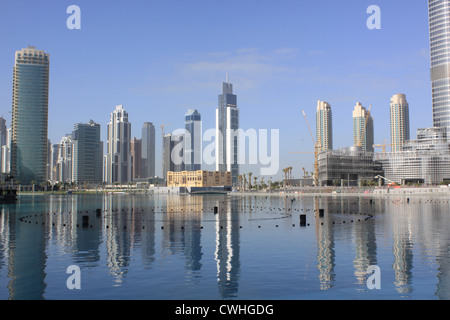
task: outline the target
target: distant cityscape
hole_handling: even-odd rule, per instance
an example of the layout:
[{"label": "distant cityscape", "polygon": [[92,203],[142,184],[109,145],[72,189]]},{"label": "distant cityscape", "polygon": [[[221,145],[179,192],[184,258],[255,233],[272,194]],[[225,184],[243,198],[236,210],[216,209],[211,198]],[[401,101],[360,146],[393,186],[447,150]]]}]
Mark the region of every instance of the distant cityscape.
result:
[{"label": "distant cityscape", "polygon": [[[132,137],[128,114],[124,105],[118,105],[112,110],[107,128],[106,155],[101,137],[101,126],[93,120],[83,123],[74,124],[72,132],[61,138],[61,142],[53,143],[48,139],[48,106],[50,54],[30,46],[16,52],[13,71],[12,122],[8,128],[5,118],[0,118],[1,173],[11,175],[18,184],[26,185],[43,184],[74,184],[87,187],[103,184],[116,184],[143,183],[165,185],[168,172],[189,172],[202,170],[202,118],[198,110],[189,109],[184,116],[184,133],[164,133],[165,124],[161,124],[162,150],[155,150],[156,128],[154,122],[144,120],[141,138]],[[315,156],[314,170],[310,174],[304,169],[303,185],[308,180],[317,186],[362,186],[378,184],[429,184],[450,183],[450,141],[447,134],[450,129],[450,43],[450,28],[444,22],[450,18],[448,10],[441,10],[450,6],[450,1],[429,0],[429,13],[433,127],[417,129],[417,139],[411,140],[409,116],[410,107],[405,94],[397,93],[390,98],[390,141],[375,145],[374,136],[375,123],[369,107],[357,102],[353,110],[353,146],[337,150],[333,149],[333,127],[332,104],[319,100],[316,113]],[[222,91],[218,96],[215,127],[216,131],[215,168],[216,172],[231,172],[231,186],[238,187],[242,178],[238,161],[238,138],[228,133],[240,128],[238,101],[227,75],[226,81],[222,83]],[[156,176],[156,158],[161,155],[161,177]]]}]

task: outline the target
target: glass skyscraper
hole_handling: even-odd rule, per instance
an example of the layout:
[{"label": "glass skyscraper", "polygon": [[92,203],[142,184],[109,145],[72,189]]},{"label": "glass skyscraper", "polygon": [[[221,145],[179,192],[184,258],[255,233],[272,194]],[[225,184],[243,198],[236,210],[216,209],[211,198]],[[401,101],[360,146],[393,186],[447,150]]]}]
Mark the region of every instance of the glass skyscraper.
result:
[{"label": "glass skyscraper", "polygon": [[96,123],[92,120],[88,124],[79,123],[74,125],[74,130],[72,134],[73,144],[72,152],[73,172],[73,181],[79,184],[85,183],[94,184],[100,184],[102,181],[103,172],[102,168],[103,164],[103,143],[100,139],[101,130],[100,129],[100,124]]},{"label": "glass skyscraper", "polygon": [[233,85],[228,80],[228,74],[227,76],[227,82],[222,84],[222,94],[219,94],[218,99],[218,106],[216,110],[216,170],[221,172],[230,171],[232,175],[232,181],[233,185],[237,185],[238,175],[239,175],[238,152],[238,140],[237,131],[239,128],[239,110],[237,107],[237,96],[233,94]]},{"label": "glass skyscraper", "polygon": [[446,127],[450,129],[450,21],[450,0],[428,0],[429,18],[430,45],[431,59],[431,72],[432,90],[433,112],[433,127]]},{"label": "glass skyscraper", "polygon": [[194,171],[201,170],[202,154],[202,126],[201,117],[200,113],[196,110],[189,109],[185,116],[185,130],[190,133],[188,137],[191,139],[186,139],[185,144],[185,171]]},{"label": "glass skyscraper", "polygon": [[155,178],[155,160],[156,162],[155,153],[155,128],[152,122],[144,122],[142,130],[141,155],[142,158],[141,163],[142,166],[141,171],[142,177],[147,178]]},{"label": "glass skyscraper", "polygon": [[30,46],[27,48],[15,52],[15,64],[13,70],[13,90],[12,113],[12,121],[11,126],[12,130],[11,145],[11,173],[14,178],[22,184],[29,184],[33,181],[38,183],[46,180],[47,159],[48,109],[49,79],[49,54]]}]

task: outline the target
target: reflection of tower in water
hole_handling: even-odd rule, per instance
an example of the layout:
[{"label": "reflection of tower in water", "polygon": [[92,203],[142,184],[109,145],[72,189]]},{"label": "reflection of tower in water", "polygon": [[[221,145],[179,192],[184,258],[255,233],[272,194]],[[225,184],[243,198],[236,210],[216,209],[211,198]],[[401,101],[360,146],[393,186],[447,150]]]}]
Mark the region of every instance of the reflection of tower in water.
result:
[{"label": "reflection of tower in water", "polygon": [[413,245],[412,236],[414,227],[411,220],[413,216],[416,216],[421,213],[418,210],[418,206],[410,204],[409,205],[403,204],[403,199],[398,199],[390,203],[389,211],[392,216],[393,222],[393,242],[392,247],[394,259],[393,265],[393,269],[395,277],[395,283],[396,288],[399,293],[408,293],[412,292],[411,282],[413,263]]},{"label": "reflection of tower in water", "polygon": [[236,297],[238,290],[238,286],[240,271],[240,237],[239,214],[239,203],[228,197],[226,198],[220,197],[214,200],[214,206],[219,207],[219,212],[216,216],[215,230],[216,236],[216,249],[214,254],[217,265],[217,279],[220,297],[226,299]]},{"label": "reflection of tower in water", "polygon": [[[320,290],[328,290],[334,286],[335,277],[335,273],[334,269],[335,265],[335,253],[334,230],[332,224],[332,219],[329,214],[330,210],[333,210],[325,200],[320,206],[319,198],[315,196],[314,204],[316,235],[318,249],[317,256],[317,267],[319,272]],[[325,214],[323,218],[319,217],[319,209],[324,209]]]}]

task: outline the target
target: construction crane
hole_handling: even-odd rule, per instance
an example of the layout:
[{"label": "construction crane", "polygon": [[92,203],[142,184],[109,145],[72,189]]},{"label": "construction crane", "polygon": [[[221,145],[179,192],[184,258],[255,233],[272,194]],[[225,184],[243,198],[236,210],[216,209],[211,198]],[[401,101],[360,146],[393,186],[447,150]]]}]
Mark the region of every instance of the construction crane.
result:
[{"label": "construction crane", "polygon": [[306,114],[303,110],[302,112],[304,117],[311,136],[314,146],[315,150],[314,153],[315,157],[315,161],[314,165],[315,173],[314,180],[315,186],[318,186],[319,182],[318,171],[318,157],[319,151],[321,148],[321,141],[316,142],[314,138],[313,134],[309,125]]},{"label": "construction crane", "polygon": [[359,136],[356,137],[357,141],[357,146],[360,147],[362,146],[362,142],[366,135],[366,129],[368,121],[370,116],[370,113],[372,106],[371,104],[369,107],[365,121],[364,127],[362,129],[361,136],[357,137]]},{"label": "construction crane", "polygon": [[389,187],[393,187],[398,186],[396,185],[398,184],[393,181],[387,178],[380,175],[378,175],[374,178],[376,179],[380,179],[381,178],[390,183],[388,185]]},{"label": "construction crane", "polygon": [[[315,140],[312,132],[307,119],[306,112],[302,111],[304,117],[311,136],[315,150],[314,152],[289,152],[292,154],[314,154],[315,158],[314,167],[314,182],[315,186],[319,186],[319,179],[318,160],[318,156],[319,152],[322,147],[321,138],[317,144]],[[304,168],[303,169],[305,175],[306,177],[307,173]]]},{"label": "construction crane", "polygon": [[373,145],[373,148],[381,147],[383,151],[383,153],[386,153],[386,148],[387,146],[391,146],[394,144],[386,144],[386,140],[385,139],[383,144],[377,144]]}]

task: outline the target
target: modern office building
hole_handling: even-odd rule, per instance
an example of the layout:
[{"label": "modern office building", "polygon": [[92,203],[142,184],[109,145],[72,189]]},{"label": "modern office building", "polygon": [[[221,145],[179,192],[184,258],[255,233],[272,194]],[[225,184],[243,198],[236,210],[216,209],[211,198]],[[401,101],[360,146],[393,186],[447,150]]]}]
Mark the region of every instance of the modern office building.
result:
[{"label": "modern office building", "polygon": [[48,112],[49,78],[49,54],[41,50],[38,50],[34,47],[30,46],[27,48],[15,52],[15,64],[13,70],[13,90],[12,113],[12,121],[11,126],[12,130],[11,145],[11,174],[22,184],[29,184],[33,181],[38,182],[46,181],[47,157]]},{"label": "modern office building", "polygon": [[196,171],[201,170],[202,156],[202,126],[201,117],[200,113],[196,110],[189,109],[185,116],[185,128],[188,135],[185,142],[185,171]]},{"label": "modern office building", "polygon": [[368,110],[359,102],[358,101],[354,108],[353,113],[353,128],[354,142],[354,146],[361,147],[363,152],[373,152],[374,138],[374,127],[373,118]]},{"label": "modern office building", "polygon": [[131,134],[131,124],[128,120],[128,114],[122,105],[118,105],[115,110],[111,113],[109,124],[107,126],[107,153],[105,156],[104,169],[104,181],[111,184],[116,183],[127,183],[132,181],[132,161],[130,152]]},{"label": "modern office building", "polygon": [[132,176],[133,180],[142,178],[142,154],[141,156],[142,150],[142,139],[138,139],[135,137],[131,140],[130,151],[132,157],[133,169]]},{"label": "modern office building", "polygon": [[88,124],[82,123],[74,124],[74,130],[72,134],[73,144],[73,153],[72,157],[73,165],[73,181],[79,185],[86,184],[99,184],[102,182],[103,170],[103,143],[101,140],[101,128],[100,124],[96,123],[91,119]]},{"label": "modern office building", "polygon": [[141,173],[141,177],[146,178],[154,178],[156,174],[155,173],[156,162],[155,153],[155,128],[152,122],[144,122],[142,130],[142,139],[141,146],[142,144],[141,155],[142,159],[141,164],[142,164]]},{"label": "modern office building", "polygon": [[218,106],[216,110],[216,171],[225,172],[230,171],[232,175],[232,182],[234,186],[238,184],[239,167],[238,160],[238,140],[237,131],[239,128],[239,110],[237,106],[237,96],[233,94],[233,85],[229,82],[227,74],[227,80],[222,85],[222,92],[218,97]]},{"label": "modern office building", "polygon": [[330,104],[319,100],[317,105],[316,120],[316,143],[320,146],[319,151],[330,150],[334,149],[333,148],[332,121],[332,112]]},{"label": "modern office building", "polygon": [[184,135],[168,134],[164,135],[163,142],[163,151],[164,149],[163,158],[163,178],[167,180],[167,172],[171,171],[174,172],[180,172],[185,171],[184,156]]},{"label": "modern office building", "polygon": [[391,142],[391,147],[393,152],[397,152],[402,150],[403,144],[410,139],[409,109],[408,103],[404,94],[396,94],[391,98],[390,107],[390,120]]},{"label": "modern office building", "polygon": [[383,175],[383,169],[380,162],[375,161],[373,153],[362,150],[362,147],[354,147],[345,148],[337,150],[330,150],[324,151],[319,154],[319,186],[362,186],[365,182],[374,181],[377,175]]},{"label": "modern office building", "polygon": [[450,0],[428,0],[430,44],[431,62],[432,101],[433,107],[433,127],[446,127],[450,129],[450,25],[448,22],[450,19]]}]

